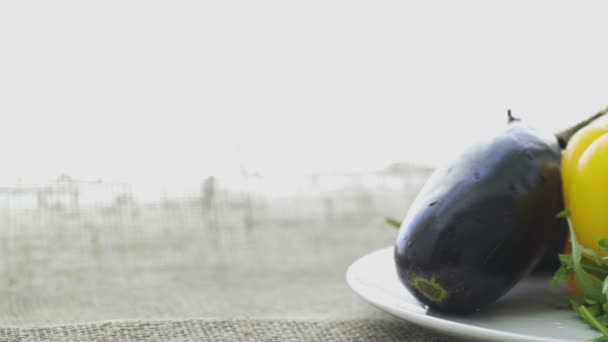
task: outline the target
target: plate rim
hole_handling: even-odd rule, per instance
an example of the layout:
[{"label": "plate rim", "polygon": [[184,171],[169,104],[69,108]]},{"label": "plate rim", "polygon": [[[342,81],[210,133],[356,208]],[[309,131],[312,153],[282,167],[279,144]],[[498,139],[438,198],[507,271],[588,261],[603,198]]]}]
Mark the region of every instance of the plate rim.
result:
[{"label": "plate rim", "polygon": [[[444,318],[427,315],[425,310],[424,314],[401,307],[397,308],[382,304],[380,301],[375,301],[366,294],[364,289],[366,286],[356,279],[355,270],[360,262],[374,255],[384,253],[395,248],[391,246],[375,250],[358,258],[349,265],[346,272],[346,281],[348,285],[357,295],[370,304],[393,316],[444,335],[456,336],[461,338],[490,339],[503,342],[579,342],[574,340],[565,340],[539,336],[529,335],[525,335],[471,325],[453,321]],[[403,291],[408,291],[404,286]],[[439,324],[442,328],[437,328]]]}]

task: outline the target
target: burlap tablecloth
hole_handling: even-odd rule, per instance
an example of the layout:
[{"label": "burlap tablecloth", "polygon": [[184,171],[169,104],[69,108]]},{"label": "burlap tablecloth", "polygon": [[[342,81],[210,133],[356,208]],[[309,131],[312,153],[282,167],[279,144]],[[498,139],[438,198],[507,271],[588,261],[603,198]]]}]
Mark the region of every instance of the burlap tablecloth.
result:
[{"label": "burlap tablecloth", "polygon": [[452,341],[444,337],[437,336],[419,328],[402,322],[383,320],[348,320],[344,321],[324,320],[247,320],[225,321],[185,320],[176,320],[172,321],[118,321],[30,328],[4,328],[0,330],[0,339],[10,341],[178,341],[315,341],[340,342],[344,341],[355,342],[415,341],[426,342]]},{"label": "burlap tablecloth", "polygon": [[[371,251],[392,244],[396,232],[381,223],[382,213],[373,197],[359,195],[345,195],[339,200],[331,196],[308,198],[301,194],[294,198],[270,199],[233,196],[236,200],[210,200],[204,196],[161,201],[145,204],[123,199],[91,205],[47,201],[28,206],[17,200],[9,200],[0,211],[0,340],[5,341],[446,341],[450,340],[378,311],[357,297],[345,284],[344,275],[349,263]],[[392,208],[387,204],[387,214],[397,214],[409,199],[401,198]],[[314,203],[323,203],[322,207],[315,207]]]}]

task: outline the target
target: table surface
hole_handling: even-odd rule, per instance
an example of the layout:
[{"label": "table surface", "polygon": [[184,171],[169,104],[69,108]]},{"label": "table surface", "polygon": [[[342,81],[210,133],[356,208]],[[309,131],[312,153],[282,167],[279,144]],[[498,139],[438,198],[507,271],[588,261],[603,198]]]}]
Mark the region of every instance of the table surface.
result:
[{"label": "table surface", "polygon": [[[57,341],[78,340],[121,340],[180,341],[184,340],[245,341],[453,341],[382,313],[361,300],[347,286],[344,279],[347,266],[360,256],[393,243],[396,232],[382,222],[384,215],[402,216],[425,177],[389,174],[346,177],[339,187],[324,185],[323,178],[312,180],[314,191],[309,186],[287,195],[270,194],[266,182],[258,179],[258,188],[234,191],[218,180],[204,181],[199,194],[165,196],[157,201],[140,202],[109,184],[100,184],[97,188],[108,190],[112,196],[86,201],[87,191],[65,192],[65,184],[25,191],[22,186],[0,192],[0,257],[0,327],[0,339]],[[36,194],[34,203],[26,199]],[[338,184],[335,179],[327,184]]]}]

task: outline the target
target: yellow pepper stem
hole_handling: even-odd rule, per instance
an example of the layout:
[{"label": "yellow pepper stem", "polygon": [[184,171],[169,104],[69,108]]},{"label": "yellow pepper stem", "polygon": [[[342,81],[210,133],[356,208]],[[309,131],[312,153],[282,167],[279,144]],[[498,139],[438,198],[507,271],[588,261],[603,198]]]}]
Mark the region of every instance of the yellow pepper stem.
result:
[{"label": "yellow pepper stem", "polygon": [[566,147],[569,141],[576,132],[588,125],[594,121],[602,117],[608,113],[608,107],[604,108],[604,109],[585,120],[580,122],[577,124],[571,127],[561,131],[555,134],[562,149]]}]

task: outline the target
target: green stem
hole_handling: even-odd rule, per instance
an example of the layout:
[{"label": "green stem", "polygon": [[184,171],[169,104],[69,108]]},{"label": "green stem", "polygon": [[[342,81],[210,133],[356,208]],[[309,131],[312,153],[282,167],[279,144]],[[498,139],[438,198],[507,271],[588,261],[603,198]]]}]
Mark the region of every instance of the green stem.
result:
[{"label": "green stem", "polygon": [[385,218],[385,222],[390,225],[397,229],[399,229],[401,225],[401,221],[398,220],[393,218],[387,218],[389,217]]},{"label": "green stem", "polygon": [[591,325],[599,331],[606,337],[608,337],[608,329],[594,317],[592,313],[583,305],[583,306],[578,307],[578,311],[581,316]]},{"label": "green stem", "polygon": [[608,113],[608,107],[604,108],[604,109],[585,120],[580,122],[573,126],[559,132],[555,135],[561,147],[564,148],[566,147],[569,141],[576,132],[588,125],[594,121],[602,117]]}]

